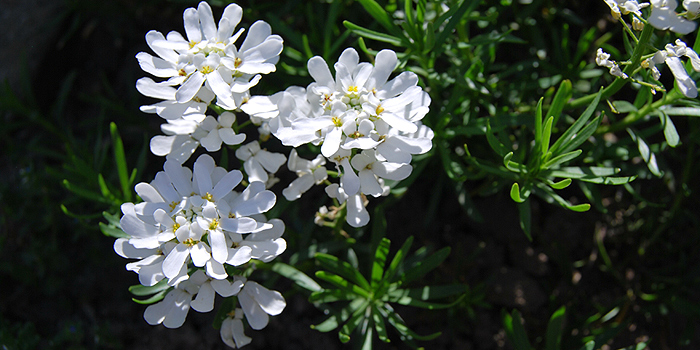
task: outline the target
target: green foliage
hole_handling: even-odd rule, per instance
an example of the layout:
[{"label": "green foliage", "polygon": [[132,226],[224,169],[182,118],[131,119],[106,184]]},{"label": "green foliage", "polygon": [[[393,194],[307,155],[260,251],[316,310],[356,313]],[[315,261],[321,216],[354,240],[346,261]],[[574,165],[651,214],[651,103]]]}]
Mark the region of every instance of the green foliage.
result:
[{"label": "green foliage", "polygon": [[[311,327],[323,333],[339,328],[339,337],[342,342],[348,342],[353,332],[358,332],[363,342],[363,348],[371,348],[373,339],[372,335],[375,330],[378,339],[384,342],[390,342],[386,328],[387,322],[398,332],[402,341],[415,348],[415,340],[429,340],[440,335],[440,332],[424,336],[419,335],[408,328],[405,322],[394,310],[391,303],[433,310],[452,307],[460,302],[466,291],[464,285],[456,284],[437,286],[426,286],[418,288],[404,288],[409,283],[418,280],[440,265],[449,256],[449,248],[445,248],[423,259],[414,261],[410,264],[406,264],[406,258],[413,242],[413,237],[409,237],[389,261],[390,240],[383,238],[375,250],[369,281],[352,265],[329,254],[317,253],[315,259],[325,269],[316,272],[315,276],[334,287],[314,291],[308,299],[312,302],[328,303],[343,301],[350,302],[321,323]],[[463,295],[450,303],[439,303],[432,300],[442,300],[459,295]]]}]

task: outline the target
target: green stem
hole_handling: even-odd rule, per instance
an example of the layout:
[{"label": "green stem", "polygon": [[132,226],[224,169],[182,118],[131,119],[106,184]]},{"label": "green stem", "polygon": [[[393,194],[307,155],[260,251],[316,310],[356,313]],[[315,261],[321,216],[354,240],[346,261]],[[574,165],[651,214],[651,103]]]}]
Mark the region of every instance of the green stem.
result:
[{"label": "green stem", "polygon": [[[640,36],[638,43],[635,48],[630,59],[630,64],[626,66],[623,72],[629,76],[641,63],[642,56],[654,30],[653,26],[647,25],[644,28]],[[618,91],[627,83],[627,79],[617,78],[610,85],[603,89],[601,99],[607,99]],[[573,109],[585,106],[591,103],[597,94],[591,94],[577,99],[568,104],[569,108]]]},{"label": "green stem", "polygon": [[602,134],[610,132],[614,132],[622,130],[633,124],[646,116],[653,111],[658,109],[663,106],[671,104],[682,97],[678,90],[674,89],[664,95],[661,99],[649,104],[647,104],[635,112],[630,113],[621,121],[612,125],[601,125],[596,132],[598,134]]}]

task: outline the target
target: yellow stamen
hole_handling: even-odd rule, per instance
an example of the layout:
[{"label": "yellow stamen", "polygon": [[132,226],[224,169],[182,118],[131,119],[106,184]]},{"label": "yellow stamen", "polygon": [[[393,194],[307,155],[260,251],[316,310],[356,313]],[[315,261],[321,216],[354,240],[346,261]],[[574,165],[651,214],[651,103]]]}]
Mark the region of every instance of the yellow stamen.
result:
[{"label": "yellow stamen", "polygon": [[234,63],[234,67],[237,68],[242,64],[242,59],[238,57],[236,59],[235,57]]},{"label": "yellow stamen", "polygon": [[378,105],[376,109],[376,114],[378,115],[384,111],[385,109],[380,105]]},{"label": "yellow stamen", "polygon": [[339,118],[334,116],[332,119],[333,124],[337,127],[342,127],[342,120]]},{"label": "yellow stamen", "polygon": [[200,70],[201,73],[206,74],[210,73],[214,71],[210,66],[203,66]]},{"label": "yellow stamen", "polygon": [[210,202],[213,202],[213,195],[211,195],[211,194],[207,192],[203,197],[202,195],[202,198]]}]

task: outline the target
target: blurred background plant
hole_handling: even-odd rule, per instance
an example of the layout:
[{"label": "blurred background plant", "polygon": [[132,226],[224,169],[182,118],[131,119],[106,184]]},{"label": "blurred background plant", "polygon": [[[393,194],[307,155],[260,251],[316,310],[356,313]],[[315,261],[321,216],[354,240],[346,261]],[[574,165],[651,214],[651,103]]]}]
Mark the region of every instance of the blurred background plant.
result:
[{"label": "blurred background plant", "polygon": [[[700,223],[698,217],[699,101],[683,97],[667,73],[660,80],[667,89],[654,96],[647,86],[614,78],[594,62],[599,46],[620,61],[640,59],[676,39],[676,34],[645,27],[644,32],[626,32],[603,1],[338,1],[241,2],[244,20],[265,19],[286,42],[274,79],[263,79],[254,93],[271,94],[288,86],[309,84],[306,61],[316,54],[333,63],[345,46],[355,46],[369,61],[382,47],[396,50],[402,68],[416,72],[433,102],[424,122],[435,131],[433,151],[415,158],[413,175],[392,189],[392,195],[369,206],[373,213],[369,227],[355,230],[341,224],[332,229],[314,225],[313,215],[324,199],[309,192],[296,206],[279,197],[274,212],[286,222],[287,252],[266,273],[288,277],[275,280],[290,306],[248,348],[342,348],[345,340],[358,348],[553,349],[695,349],[700,342]],[[38,1],[7,3],[2,20],[16,29],[4,31],[3,66],[8,67],[0,92],[3,180],[0,186],[0,276],[4,285],[0,306],[0,344],[9,349],[156,348],[172,347],[223,348],[209,318],[191,315],[183,328],[172,330],[149,326],[142,320],[143,306],[133,303],[127,287],[136,282],[99,228],[109,234],[122,202],[136,199],[133,184],[150,180],[163,163],[146,148],[160,121],[138,111],[145,100],[133,85],[142,75],[134,56],[147,48],[143,37],[148,30],[180,30],[182,10],[198,1]],[[694,32],[682,38],[689,47],[700,47]],[[219,11],[228,1],[209,1]],[[29,23],[40,23],[41,32],[29,30]],[[282,187],[293,177],[280,174]]]}]

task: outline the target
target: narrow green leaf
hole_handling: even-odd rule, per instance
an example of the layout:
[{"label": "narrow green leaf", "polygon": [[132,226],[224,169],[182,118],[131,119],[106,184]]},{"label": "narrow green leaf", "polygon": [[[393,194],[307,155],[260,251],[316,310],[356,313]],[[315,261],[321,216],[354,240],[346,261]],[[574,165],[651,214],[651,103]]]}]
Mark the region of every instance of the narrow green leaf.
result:
[{"label": "narrow green leaf", "polygon": [[554,203],[558,204],[563,207],[573,211],[580,212],[588,211],[590,209],[591,205],[587,203],[575,205],[564,199],[553,191],[553,189],[546,185],[538,183],[535,189],[535,193],[546,201],[550,203]]},{"label": "narrow green leaf", "polygon": [[530,202],[524,202],[519,204],[518,202],[517,207],[519,215],[519,220],[520,226],[529,241],[532,241],[531,228],[531,206]]},{"label": "narrow green leaf", "polygon": [[332,314],[329,318],[325,320],[321,323],[317,325],[311,325],[312,329],[325,333],[335,329],[342,323],[346,321],[356,311],[365,308],[368,303],[366,299],[355,299],[337,313]]},{"label": "narrow green leaf", "polygon": [[316,271],[315,276],[334,285],[338,287],[347,292],[354,293],[365,298],[369,298],[369,293],[365,290],[356,285],[351,283],[340,276],[324,271]]},{"label": "narrow green leaf", "polygon": [[552,177],[568,178],[579,179],[611,176],[617,174],[620,170],[619,168],[601,167],[564,167],[557,170],[552,171],[545,173]]},{"label": "narrow green leaf", "polygon": [[369,307],[369,301],[366,301],[365,306],[358,309],[353,313],[351,318],[342,326],[339,332],[339,337],[342,343],[347,343],[350,339],[350,335],[365,318],[366,308]]},{"label": "narrow green leaf", "polygon": [[[554,97],[546,114],[547,117],[553,119],[553,125],[560,119],[560,116],[567,102],[571,99],[572,95],[572,85],[570,80],[563,80],[560,85]],[[542,153],[544,154],[547,152],[546,150]]]},{"label": "narrow green leaf", "polygon": [[631,137],[637,144],[640,154],[647,165],[648,168],[652,174],[658,177],[662,177],[662,173],[659,170],[655,155],[650,149],[646,142],[629,127],[627,130]]},{"label": "narrow green leaf", "polygon": [[384,319],[382,315],[379,311],[377,306],[372,304],[372,317],[377,334],[378,338],[382,341],[388,343],[390,342],[390,339],[388,338],[386,326]]},{"label": "narrow green leaf", "polygon": [[396,302],[400,299],[404,298],[408,298],[425,301],[430,300],[441,299],[460,294],[464,294],[467,290],[467,286],[462,284],[448,284],[450,285],[430,286],[426,286],[418,288],[404,289],[397,289],[387,293],[390,302]]},{"label": "narrow green leaf", "polygon": [[581,149],[580,149],[567,153],[561,154],[556,157],[551,159],[543,164],[542,167],[544,169],[548,169],[552,167],[555,167],[563,163],[567,162],[576,158],[583,152]]},{"label": "narrow green leaf", "polygon": [[490,146],[499,156],[503,157],[510,152],[496,137],[493,132],[488,119],[486,125],[487,129],[486,132],[487,140]]},{"label": "narrow green leaf", "polygon": [[602,119],[603,115],[601,115],[595,118],[592,122],[587,125],[577,134],[573,136],[571,140],[562,144],[557,153],[561,154],[569,152],[573,150],[577,147],[582,144],[589,139],[597,129],[599,124]]},{"label": "narrow green leaf", "polygon": [[347,21],[343,21],[343,25],[349,30],[354,33],[362,37],[368,38],[376,41],[385,42],[398,47],[403,47],[404,45],[401,39],[397,37],[390,35],[382,33],[377,32],[357,25],[353,23],[346,20]]},{"label": "narrow green leaf", "polygon": [[680,138],[675,126],[671,119],[667,114],[660,110],[659,116],[662,125],[664,129],[664,135],[668,145],[672,147],[676,147],[680,142]]},{"label": "narrow green leaf", "polygon": [[99,226],[101,231],[104,235],[116,238],[126,238],[131,237],[127,234],[122,230],[120,228],[108,225],[100,221]]},{"label": "narrow green leaf", "polygon": [[114,203],[113,202],[97,193],[83,188],[79,186],[74,185],[67,180],[63,180],[62,184],[70,191],[80,196],[91,200],[96,202],[103,203],[111,205]]},{"label": "narrow green leaf", "polygon": [[584,126],[586,124],[597,108],[600,101],[602,89],[601,89],[583,113],[557,140],[552,146],[549,151],[552,155],[556,156],[558,151],[562,144],[569,143],[574,137]]},{"label": "narrow green leaf", "polygon": [[554,189],[560,190],[565,188],[569,186],[572,182],[572,179],[568,178],[567,178],[555,183],[555,182],[549,180],[548,179],[547,184]]},{"label": "narrow green leaf", "polygon": [[397,272],[399,267],[403,262],[408,253],[413,241],[413,236],[410,236],[404,243],[401,248],[397,251],[392,260],[384,275],[383,279],[386,281],[392,281]]},{"label": "narrow green leaf", "polygon": [[394,24],[389,14],[385,11],[383,7],[373,0],[358,0],[368,13],[381,25],[391,33],[397,36],[400,35],[400,31],[398,29]]},{"label": "narrow green leaf", "polygon": [[527,173],[527,167],[524,165],[510,160],[514,156],[513,152],[509,152],[504,156],[503,161],[504,166],[509,170],[513,172],[520,173]]},{"label": "narrow green leaf", "polygon": [[117,166],[118,175],[124,197],[123,197],[126,202],[130,202],[132,198],[132,185],[129,180],[129,175],[123,143],[115,123],[111,121],[110,126],[110,132],[113,145],[115,161]]},{"label": "narrow green leaf", "polygon": [[[438,49],[435,53],[437,55],[441,54],[446,45],[443,45],[454,29],[461,21],[464,15],[472,11],[481,1],[476,0],[464,0],[458,7],[454,7],[448,11],[445,15],[449,16],[449,20],[442,29],[442,31],[436,36],[435,45]],[[435,23],[443,23],[442,17],[441,20]]]},{"label": "narrow green leaf", "polygon": [[271,266],[271,270],[291,280],[296,284],[301,287],[307,290],[314,292],[323,290],[324,289],[310,277],[299,270],[289,265],[280,262],[276,262]]},{"label": "narrow green leaf", "polygon": [[389,251],[390,246],[390,242],[387,238],[383,238],[376,250],[374,260],[372,265],[371,282],[371,286],[376,288],[382,282],[382,278],[384,274],[384,268]]},{"label": "narrow green leaf", "polygon": [[318,302],[327,303],[344,300],[354,300],[359,297],[357,294],[349,292],[345,290],[337,289],[327,289],[314,292],[309,296],[309,301],[313,303]]},{"label": "narrow green leaf", "polygon": [[436,338],[442,334],[442,332],[438,332],[425,336],[421,336],[416,333],[407,327],[404,321],[394,312],[389,312],[387,319],[390,324],[402,335],[410,339],[414,339],[418,340],[425,341],[431,340]]},{"label": "narrow green leaf", "polygon": [[137,296],[142,296],[151,295],[159,292],[166,289],[170,288],[165,279],[164,279],[152,286],[136,285],[130,286],[128,290],[133,294]]},{"label": "narrow green leaf", "polygon": [[398,299],[395,302],[402,305],[423,308],[432,310],[435,309],[444,309],[453,307],[463,300],[463,298],[467,296],[464,294],[456,300],[450,303],[438,303],[425,301],[410,297],[411,296],[405,296]]},{"label": "narrow green leaf", "polygon": [[321,267],[342,277],[354,283],[367,290],[370,290],[370,285],[366,279],[358,270],[348,263],[340,260],[336,257],[332,255],[323,253],[316,253],[315,259],[320,263]]},{"label": "narrow green leaf", "polygon": [[541,147],[543,136],[543,122],[544,124],[543,117],[542,106],[544,98],[540,98],[538,102],[536,107],[535,118],[535,147]]},{"label": "narrow green leaf", "polygon": [[434,269],[438,266],[449,256],[450,252],[450,247],[445,247],[423,260],[418,262],[398,278],[402,285],[404,285],[410,282],[418,279]]},{"label": "narrow green leaf", "polygon": [[542,155],[546,155],[548,151],[551,138],[552,127],[554,119],[555,118],[551,116],[549,117],[548,117],[545,123],[543,130],[541,145],[541,151]]},{"label": "narrow green leaf", "polygon": [[561,342],[563,330],[563,324],[565,319],[565,315],[566,309],[564,305],[554,312],[555,313],[551,316],[546,330],[545,347],[546,350],[561,350]]},{"label": "narrow green leaf", "polygon": [[594,350],[596,345],[595,341],[592,340],[588,342],[579,350]]},{"label": "narrow green leaf", "polygon": [[668,108],[663,108],[662,111],[668,115],[690,116],[695,117],[700,117],[700,108],[694,107],[670,107]]},{"label": "narrow green leaf", "polygon": [[522,203],[526,200],[520,197],[520,190],[519,186],[517,182],[514,182],[512,186],[510,191],[510,195],[513,201],[517,203]]},{"label": "narrow green leaf", "polygon": [[132,298],[133,301],[139,304],[146,305],[153,304],[162,300],[166,295],[168,291],[169,290],[162,290],[162,291],[155,294],[149,298],[141,300],[141,299]]},{"label": "narrow green leaf", "polygon": [[529,350],[533,349],[529,341],[525,330],[522,324],[520,313],[516,310],[513,311],[512,316],[504,310],[502,315],[503,323],[507,338],[509,339],[515,350]]}]

